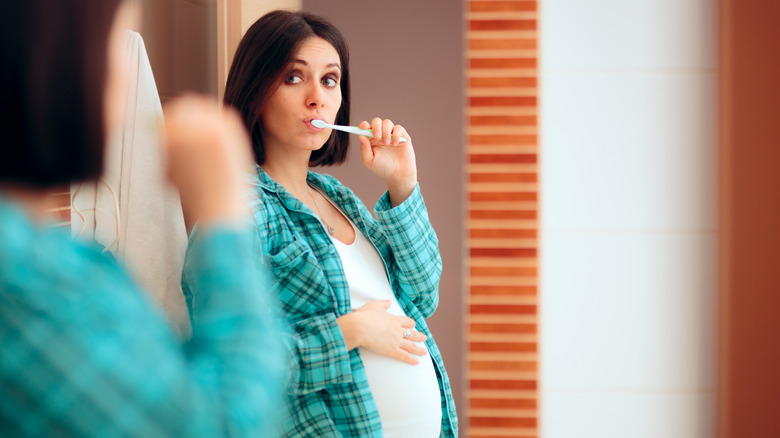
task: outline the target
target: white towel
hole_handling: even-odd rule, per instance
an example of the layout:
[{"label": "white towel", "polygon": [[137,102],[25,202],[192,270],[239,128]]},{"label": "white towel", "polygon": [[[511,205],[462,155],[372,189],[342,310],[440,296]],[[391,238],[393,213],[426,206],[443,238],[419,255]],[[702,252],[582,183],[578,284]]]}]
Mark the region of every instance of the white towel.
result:
[{"label": "white towel", "polygon": [[146,290],[165,312],[176,331],[183,336],[189,336],[190,330],[188,315],[180,284],[182,266],[187,243],[187,237],[178,193],[164,178],[164,165],[159,143],[158,131],[163,117],[161,104],[149,61],[142,38],[137,32],[128,32],[126,55],[130,61],[130,85],[128,94],[126,118],[123,130],[114,133],[107,146],[102,180],[96,183],[72,187],[72,194],[78,192],[73,201],[73,208],[82,211],[85,218],[83,222],[75,211],[72,215],[72,232],[84,239],[94,239],[126,265],[142,288]]}]

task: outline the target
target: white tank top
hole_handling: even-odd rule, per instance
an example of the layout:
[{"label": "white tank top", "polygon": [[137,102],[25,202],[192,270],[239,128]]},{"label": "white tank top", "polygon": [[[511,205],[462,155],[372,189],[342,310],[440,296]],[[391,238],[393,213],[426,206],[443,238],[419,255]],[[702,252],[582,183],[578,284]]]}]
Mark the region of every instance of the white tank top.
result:
[{"label": "white tank top", "polygon": [[[396,359],[374,353],[365,349],[360,349],[360,353],[367,376],[369,385],[382,422],[383,433],[386,438],[396,437],[401,438],[417,437],[422,438],[436,438],[440,436],[442,414],[440,392],[438,382],[431,358],[423,342],[419,344],[426,349],[426,355],[418,357],[419,365],[411,365]],[[394,295],[388,280],[384,264],[373,244],[354,226],[356,238],[352,245],[348,245],[331,237],[340,256],[349,286],[352,310],[354,310],[373,300],[391,300],[391,305],[388,312],[394,315],[406,316]]]}]

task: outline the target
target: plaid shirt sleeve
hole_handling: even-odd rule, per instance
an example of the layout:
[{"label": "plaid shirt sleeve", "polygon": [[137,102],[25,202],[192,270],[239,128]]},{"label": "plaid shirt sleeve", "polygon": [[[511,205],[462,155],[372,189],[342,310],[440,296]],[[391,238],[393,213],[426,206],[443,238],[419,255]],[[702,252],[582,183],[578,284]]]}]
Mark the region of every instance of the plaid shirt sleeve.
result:
[{"label": "plaid shirt sleeve", "polygon": [[306,318],[292,324],[293,334],[284,337],[284,341],[293,355],[288,367],[290,379],[288,390],[294,394],[302,395],[322,390],[331,385],[353,381],[349,355],[334,313]]},{"label": "plaid shirt sleeve", "polygon": [[404,293],[410,297],[425,319],[430,317],[436,309],[439,300],[438,287],[442,270],[442,263],[439,251],[438,240],[430,221],[418,184],[410,196],[401,204],[393,208],[388,193],[384,194],[375,207],[375,214],[380,225],[384,230],[397,263],[398,270],[396,278]]},{"label": "plaid shirt sleeve", "polygon": [[[0,381],[4,394],[0,399],[0,430],[9,436],[140,437],[173,437],[259,436],[268,429],[282,390],[283,357],[275,341],[273,320],[267,316],[267,300],[256,291],[260,279],[246,233],[229,230],[211,230],[192,241],[189,251],[188,271],[193,315],[193,337],[184,350],[159,313],[119,267],[96,251],[65,239],[41,238],[34,226],[17,226],[13,240],[0,230],[0,291]],[[6,227],[10,223],[0,220],[0,229]]]}]

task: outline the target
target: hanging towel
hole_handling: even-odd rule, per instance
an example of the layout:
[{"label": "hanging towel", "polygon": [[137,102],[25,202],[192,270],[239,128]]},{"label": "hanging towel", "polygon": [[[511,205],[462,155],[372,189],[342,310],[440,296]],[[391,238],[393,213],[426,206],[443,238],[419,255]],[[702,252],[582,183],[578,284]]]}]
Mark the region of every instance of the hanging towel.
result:
[{"label": "hanging towel", "polygon": [[128,32],[125,56],[129,58],[130,78],[125,123],[122,130],[111,134],[106,150],[103,177],[97,182],[73,187],[72,232],[81,238],[94,240],[126,265],[137,281],[152,297],[165,312],[174,328],[184,337],[189,336],[190,330],[188,314],[180,283],[187,238],[178,192],[164,179],[164,165],[159,143],[159,129],[163,117],[161,104],[149,61],[142,38],[137,32]]}]

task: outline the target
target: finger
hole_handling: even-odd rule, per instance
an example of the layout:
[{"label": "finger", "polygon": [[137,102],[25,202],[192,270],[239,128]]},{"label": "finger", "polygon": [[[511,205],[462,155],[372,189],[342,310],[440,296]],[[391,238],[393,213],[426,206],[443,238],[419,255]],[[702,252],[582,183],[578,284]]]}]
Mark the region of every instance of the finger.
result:
[{"label": "finger", "polygon": [[423,333],[415,330],[412,330],[412,334],[407,338],[406,339],[410,341],[417,342],[424,342],[427,340],[427,336]]},{"label": "finger", "polygon": [[416,326],[416,322],[411,318],[404,316],[399,316],[400,323],[401,327],[405,328],[412,329]]},{"label": "finger", "polygon": [[395,358],[409,364],[414,365],[419,364],[419,359],[405,351],[399,349],[391,357]]},{"label": "finger", "polygon": [[366,307],[376,307],[385,310],[389,308],[391,303],[390,300],[374,300],[376,301],[371,301],[364,305]]},{"label": "finger", "polygon": [[[416,330],[412,328],[406,328],[402,334],[402,339],[415,342],[423,342],[427,340],[427,336],[423,333]],[[407,337],[407,330],[409,334]]]},{"label": "finger", "polygon": [[390,304],[390,300],[374,300],[376,301],[371,301],[365,304],[356,310],[361,311],[366,311],[379,310],[384,311],[389,308]]},{"label": "finger", "polygon": [[394,145],[398,145],[401,137],[405,137],[404,133],[406,133],[405,129],[400,125],[396,125],[393,127],[392,134],[392,144]]},{"label": "finger", "polygon": [[418,344],[414,342],[409,341],[405,341],[405,342],[401,344],[401,349],[411,354],[419,356],[423,356],[427,354],[427,349]]},{"label": "finger", "polygon": [[392,132],[394,124],[391,120],[385,119],[382,123],[382,138],[385,145],[390,145],[392,138]]},{"label": "finger", "polygon": [[380,118],[376,117],[372,119],[371,124],[371,129],[375,140],[380,140],[382,137],[382,121]]}]

